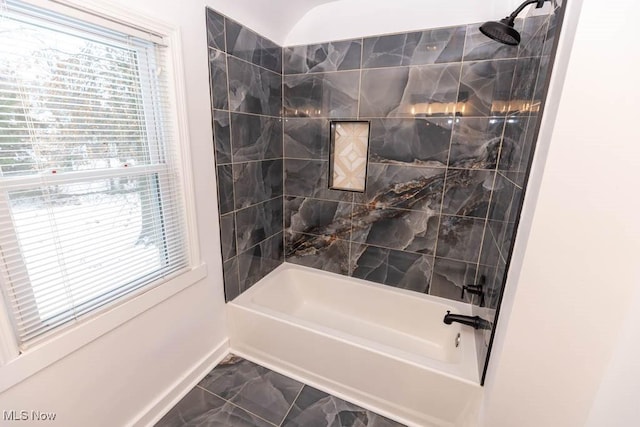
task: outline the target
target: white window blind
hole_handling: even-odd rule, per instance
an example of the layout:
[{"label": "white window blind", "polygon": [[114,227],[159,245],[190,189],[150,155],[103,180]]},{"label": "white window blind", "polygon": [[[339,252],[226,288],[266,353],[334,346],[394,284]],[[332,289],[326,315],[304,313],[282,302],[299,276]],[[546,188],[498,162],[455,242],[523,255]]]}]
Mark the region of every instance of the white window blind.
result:
[{"label": "white window blind", "polygon": [[0,282],[19,345],[24,348],[50,331],[142,287],[162,283],[163,278],[189,267],[189,257],[179,169],[176,164],[178,149],[169,117],[171,106],[163,65],[166,59],[163,46],[138,38],[11,0],[0,5]]}]

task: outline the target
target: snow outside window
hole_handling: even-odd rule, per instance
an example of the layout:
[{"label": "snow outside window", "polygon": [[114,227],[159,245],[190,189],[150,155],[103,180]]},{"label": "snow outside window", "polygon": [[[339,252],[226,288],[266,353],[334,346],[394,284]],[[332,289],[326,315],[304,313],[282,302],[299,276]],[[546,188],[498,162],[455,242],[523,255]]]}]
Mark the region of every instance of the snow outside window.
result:
[{"label": "snow outside window", "polygon": [[161,283],[162,279],[189,266],[179,169],[174,165],[177,147],[169,119],[170,103],[162,65],[165,59],[162,45],[13,1],[6,1],[0,11],[0,283],[18,343],[22,349],[49,332],[142,287]]}]

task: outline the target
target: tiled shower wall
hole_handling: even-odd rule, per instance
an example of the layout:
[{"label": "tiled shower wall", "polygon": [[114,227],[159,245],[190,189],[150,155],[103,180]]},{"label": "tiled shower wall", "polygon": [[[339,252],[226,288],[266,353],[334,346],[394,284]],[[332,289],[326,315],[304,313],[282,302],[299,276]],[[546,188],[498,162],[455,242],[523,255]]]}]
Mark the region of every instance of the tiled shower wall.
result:
[{"label": "tiled shower wall", "polygon": [[234,21],[207,9],[206,14],[214,137],[223,266],[226,299],[231,300],[283,262],[283,211],[282,104],[282,48]]},{"label": "tiled shower wall", "polygon": [[[532,141],[525,139],[531,104],[513,100],[531,99],[544,46],[548,16],[539,16],[517,21],[524,41],[520,47],[507,47],[490,40],[478,31],[479,24],[289,48],[284,48],[284,70],[285,256],[286,261],[451,299],[461,300],[461,286],[479,281],[478,271],[484,272],[481,262],[498,263],[480,258],[489,218],[500,210],[492,200],[508,192],[505,180],[518,180],[510,174],[514,158],[530,151]],[[363,194],[328,189],[328,135],[330,119],[366,120],[371,122],[369,165],[366,190]]]},{"label": "tiled shower wall", "polygon": [[[486,280],[488,291],[481,314],[491,319],[500,293],[515,222],[522,197],[522,188],[538,125],[536,108],[544,92],[554,30],[547,15],[516,21],[524,42],[517,48],[501,45],[478,33],[479,24],[294,47],[284,49],[239,24],[207,8],[207,20],[215,146],[226,296],[229,301],[285,260],[286,261],[460,301],[461,286]],[[366,193],[354,193],[328,189],[329,121],[335,119],[371,121],[371,132]]]}]

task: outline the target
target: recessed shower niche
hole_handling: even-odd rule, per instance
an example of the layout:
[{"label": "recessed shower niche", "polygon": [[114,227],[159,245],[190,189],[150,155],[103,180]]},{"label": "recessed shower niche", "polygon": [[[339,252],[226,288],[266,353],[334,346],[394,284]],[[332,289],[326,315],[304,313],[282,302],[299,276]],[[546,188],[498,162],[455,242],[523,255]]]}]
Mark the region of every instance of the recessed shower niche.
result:
[{"label": "recessed shower niche", "polygon": [[[282,263],[292,263],[468,304],[473,314],[489,321],[491,328],[476,331],[479,368],[486,367],[489,344],[505,280],[532,157],[536,141],[563,12],[562,4],[547,1],[543,9],[530,8],[512,23],[521,36],[521,44],[509,47],[482,34],[479,23],[283,48],[229,18],[207,8],[207,28],[223,265],[226,297],[229,302]],[[336,187],[331,122],[367,122],[368,148],[357,155],[368,154],[364,187]],[[485,284],[477,293],[467,286]]]},{"label": "recessed shower niche", "polygon": [[359,192],[364,192],[366,183],[370,126],[369,122],[359,121],[330,121],[330,128],[329,189]]}]

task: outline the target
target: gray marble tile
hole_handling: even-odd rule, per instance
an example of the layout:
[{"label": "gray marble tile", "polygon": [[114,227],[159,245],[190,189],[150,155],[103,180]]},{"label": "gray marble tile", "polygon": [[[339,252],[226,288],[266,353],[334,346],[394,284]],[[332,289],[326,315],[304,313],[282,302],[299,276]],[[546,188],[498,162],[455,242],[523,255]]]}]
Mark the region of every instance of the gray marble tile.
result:
[{"label": "gray marble tile", "polygon": [[250,62],[257,65],[278,73],[282,73],[282,48],[275,43],[230,19],[226,18],[226,34],[227,52],[232,55]]},{"label": "gray marble tile", "polygon": [[265,421],[222,399],[198,387],[192,390],[168,413],[154,426],[159,427],[227,427],[231,426],[236,427],[274,427]]},{"label": "gray marble tile", "polygon": [[228,97],[228,84],[227,65],[226,54],[220,51],[213,49],[209,49],[209,62],[210,84],[210,91],[212,108],[226,110],[229,108]]},{"label": "gray marble tile", "polygon": [[[240,286],[241,293],[248,289],[284,262],[283,233],[278,233],[246,251],[238,255]],[[240,405],[247,409],[256,413],[256,412],[246,405]],[[260,413],[264,418],[271,420],[269,417]]]},{"label": "gray marble tile", "polygon": [[371,162],[422,165],[420,166],[442,167],[446,166],[451,138],[453,118],[409,119],[375,119],[371,120],[369,153]]},{"label": "gray marble tile", "polygon": [[440,258],[436,257],[435,261],[429,294],[440,297],[460,301],[479,304],[479,298],[470,294],[465,294],[464,300],[461,296],[462,287],[466,285],[475,284],[475,279],[477,268],[477,264]]},{"label": "gray marble tile", "polygon": [[383,248],[355,243],[351,243],[351,275],[358,278],[427,294],[433,266],[433,256]]},{"label": "gray marble tile", "polygon": [[296,400],[293,407],[283,423],[283,427],[400,427],[404,426],[401,424],[345,401],[313,388],[305,385],[300,395]]},{"label": "gray marble tile", "polygon": [[232,56],[228,56],[229,92],[229,109],[232,111],[249,113],[279,117],[282,107],[282,76],[278,74],[249,63],[237,59]]},{"label": "gray marble tile", "polygon": [[215,160],[217,165],[228,164],[232,162],[231,153],[230,124],[229,111],[214,110],[213,113]]},{"label": "gray marble tile", "polygon": [[336,41],[327,43],[319,44],[297,46],[284,48],[284,74],[294,74],[338,71],[359,69],[360,65],[362,42],[360,38],[354,40]]},{"label": "gray marble tile", "polygon": [[533,94],[533,98],[532,103],[535,106],[539,106],[539,108],[542,108],[542,103],[545,99],[548,88],[551,70],[551,60],[550,56],[544,56],[540,58],[540,67],[538,72],[538,76]]},{"label": "gray marble tile", "polygon": [[550,19],[549,15],[529,16],[524,20],[523,29],[521,35],[522,39],[519,48],[518,57],[537,57],[543,55],[544,44]]},{"label": "gray marble tile", "polygon": [[235,196],[235,209],[240,209],[283,195],[283,162],[281,159],[273,160],[259,161],[235,164],[233,166],[233,177]]},{"label": "gray marble tile", "polygon": [[217,167],[217,181],[219,209],[220,216],[226,214],[234,210],[234,189],[232,165],[223,165]]},{"label": "gray marble tile", "polygon": [[284,156],[290,158],[322,160],[328,160],[330,142],[329,133],[330,121],[326,119],[294,118],[289,118],[284,120]]},{"label": "gray marble tile", "polygon": [[482,218],[486,217],[493,187],[495,175],[495,171],[457,169],[448,169],[444,192],[442,211],[443,214],[471,217]]},{"label": "gray marble tile", "polygon": [[349,192],[329,189],[328,185],[328,174],[329,166],[328,161],[310,160],[285,159],[285,195],[290,196],[309,197],[319,199],[345,201],[351,201],[353,198],[353,193]]},{"label": "gray marble tile", "polygon": [[284,112],[287,117],[335,117],[340,118],[357,116],[358,107],[358,94],[360,75],[360,71],[346,71],[342,72],[296,75],[284,76]]},{"label": "gray marble tile", "polygon": [[[506,45],[493,40],[481,33],[479,29],[481,23],[471,24],[467,26],[466,39],[464,53],[464,61],[490,60],[495,59],[516,58],[518,55],[519,47]],[[515,24],[515,29],[522,33],[524,23],[524,19],[516,19]]]},{"label": "gray marble tile", "polygon": [[351,218],[352,204],[349,202],[342,202],[321,200],[299,197],[285,197],[285,221],[286,233],[295,240],[296,236],[301,233],[309,234],[331,238],[336,238],[344,240],[350,240],[351,228]]},{"label": "gray marble tile", "polygon": [[464,103],[464,116],[489,116],[506,115],[510,112],[508,107],[513,79],[516,60],[499,60],[497,61],[485,61],[464,63],[460,83],[459,101]]},{"label": "gray marble tile", "polygon": [[463,117],[455,119],[451,144],[451,149],[449,159],[449,167],[472,169],[493,169],[496,167],[502,139],[506,119],[502,117],[487,117],[479,118]]},{"label": "gray marble tile", "polygon": [[435,168],[381,164],[369,164],[365,193],[354,195],[354,201],[358,203],[387,208],[418,210],[436,214],[440,209],[445,173],[445,169]]},{"label": "gray marble tile", "polygon": [[530,114],[532,106],[539,107],[541,99],[534,100],[535,90],[540,70],[541,58],[537,57],[528,57],[526,58],[518,58],[516,64],[511,92],[511,105],[510,112],[518,114]]},{"label": "gray marble tile", "polygon": [[272,200],[243,209],[236,212],[237,242],[237,252],[242,253],[248,250],[256,244],[265,239],[283,230],[283,199],[279,197]]},{"label": "gray marble tile", "polygon": [[286,262],[309,267],[316,268],[321,270],[345,275],[349,275],[349,242],[342,240],[329,237],[298,233],[294,235],[285,235],[285,256]]},{"label": "gray marble tile", "polygon": [[557,8],[556,11],[550,15],[548,25],[547,25],[545,38],[543,44],[542,55],[551,55],[552,53],[556,38],[558,37],[559,25],[560,18],[559,15],[560,12]]},{"label": "gray marble tile", "polygon": [[474,263],[478,260],[485,222],[485,219],[470,218],[442,215],[441,220],[437,245],[436,256]]},{"label": "gray marble tile", "polygon": [[240,293],[240,287],[238,265],[238,258],[234,257],[223,264],[223,275],[224,283],[225,297],[226,303],[236,298]]},{"label": "gray marble tile", "polygon": [[516,172],[520,171],[521,161],[526,150],[532,149],[532,142],[533,129],[531,129],[530,138],[527,138],[527,132],[530,120],[534,123],[538,120],[536,116],[511,116],[506,121],[501,147],[500,156],[498,166],[498,170],[503,171],[511,171]]},{"label": "gray marble tile", "polygon": [[221,236],[222,258],[224,262],[236,255],[236,239],[235,218],[233,213],[220,216],[220,232]]},{"label": "gray marble tile", "polygon": [[371,205],[354,205],[352,220],[352,241],[399,250],[433,255],[437,238],[438,222],[438,216],[425,212],[376,207]]},{"label": "gray marble tile", "polygon": [[363,61],[363,68],[370,68],[389,67],[407,65],[420,65],[461,61],[463,52],[465,37],[465,26],[433,29],[421,32],[417,32],[371,37],[364,40]]},{"label": "gray marble tile", "polygon": [[363,70],[360,103],[360,117],[380,118],[387,117],[410,117],[431,115],[436,116],[445,116],[454,113],[454,106],[457,100],[460,63],[410,67],[390,68]]},{"label": "gray marble tile", "polygon": [[274,159],[282,157],[282,120],[278,118],[263,116],[259,116],[241,113],[231,113],[231,127],[233,162],[236,163],[249,161]]},{"label": "gray marble tile", "polygon": [[208,7],[206,9],[206,17],[207,37],[208,47],[220,50],[221,51],[226,51],[225,44],[224,17]]},{"label": "gray marble tile", "polygon": [[[204,388],[221,397],[277,425],[281,423],[303,386],[301,383],[246,360],[236,356],[229,355],[200,382],[199,386]],[[235,427],[235,423],[228,425]]]}]

